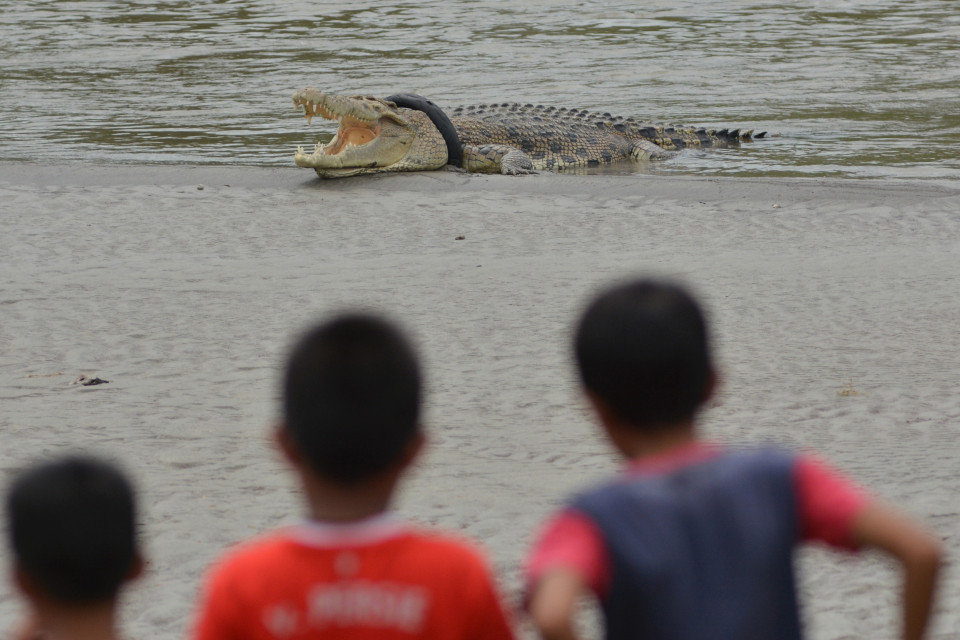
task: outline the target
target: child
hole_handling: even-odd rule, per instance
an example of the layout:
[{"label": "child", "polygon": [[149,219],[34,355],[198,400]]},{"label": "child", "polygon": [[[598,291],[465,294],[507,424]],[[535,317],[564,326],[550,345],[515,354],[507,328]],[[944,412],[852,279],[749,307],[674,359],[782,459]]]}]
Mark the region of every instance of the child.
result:
[{"label": "child", "polygon": [[296,344],[287,366],[283,391],[284,422],[277,428],[276,439],[305,493],[308,519],[300,525],[274,532],[231,552],[216,566],[208,580],[195,636],[199,640],[335,638],[363,639],[418,638],[513,640],[486,564],[472,547],[453,537],[416,530],[388,511],[397,483],[425,443],[420,427],[421,378],[416,356],[399,332],[380,319],[365,315],[346,315],[314,328]]},{"label": "child", "polygon": [[805,456],[772,449],[727,450],[704,443],[696,431],[695,414],[713,392],[716,381],[704,318],[696,302],[681,289],[666,283],[640,280],[607,290],[588,307],[575,336],[576,359],[586,394],[613,446],[629,461],[623,475],[575,498],[547,524],[527,563],[528,609],[540,633],[549,640],[574,638],[574,605],[583,592],[593,592],[601,601],[608,638],[745,640],[796,639],[801,637],[792,563],[792,549],[805,539],[853,549],[875,547],[890,554],[904,567],[903,638],[921,639],[927,624],[940,560],[940,544],[913,521],[862,493],[831,469]]},{"label": "child", "polygon": [[14,581],[30,605],[31,614],[27,622],[15,637],[22,639],[44,638],[58,640],[112,640],[119,637],[116,621],[118,591],[124,583],[140,574],[143,564],[137,548],[135,530],[135,509],[133,491],[123,475],[110,465],[90,458],[69,457],[31,468],[16,479],[7,496],[8,531],[14,559]]}]

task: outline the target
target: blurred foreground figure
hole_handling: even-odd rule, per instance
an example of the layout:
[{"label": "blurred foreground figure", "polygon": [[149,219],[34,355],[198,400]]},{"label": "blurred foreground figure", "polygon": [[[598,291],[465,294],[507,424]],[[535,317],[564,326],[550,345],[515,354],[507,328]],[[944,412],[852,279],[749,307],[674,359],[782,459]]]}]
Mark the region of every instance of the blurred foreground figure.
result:
[{"label": "blurred foreground figure", "polygon": [[443,533],[419,530],[388,510],[396,488],[425,443],[420,423],[421,377],[417,357],[403,336],[386,321],[367,315],[345,315],[315,327],[297,343],[288,361],[283,389],[283,421],[276,431],[276,441],[303,489],[307,518],[301,524],[270,533],[229,552],[209,575],[194,636],[198,640],[340,639],[359,640],[514,640],[485,561],[471,543]]},{"label": "blurred foreground figure", "polygon": [[527,607],[542,636],[550,640],[575,638],[573,618],[579,596],[594,593],[603,607],[607,639],[684,640],[799,640],[801,636],[793,564],[794,546],[811,539],[849,550],[874,547],[890,554],[904,568],[903,637],[912,640],[924,637],[941,559],[940,543],[920,525],[864,493],[836,471],[808,456],[772,448],[729,448],[712,445],[699,437],[694,419],[717,385],[706,324],[698,303],[681,288],[661,281],[639,280],[608,289],[593,301],[582,317],[575,338],[576,358],[584,390],[610,443],[628,462],[621,476],[578,495],[548,522],[527,563]]},{"label": "blurred foreground figure", "polygon": [[134,494],[126,478],[110,464],[87,457],[69,457],[31,467],[14,481],[7,496],[7,509],[9,540],[14,559],[14,582],[31,607],[29,617],[14,636],[19,640],[111,640],[121,637],[116,622],[117,599],[122,585],[142,573],[143,563],[137,547]]}]

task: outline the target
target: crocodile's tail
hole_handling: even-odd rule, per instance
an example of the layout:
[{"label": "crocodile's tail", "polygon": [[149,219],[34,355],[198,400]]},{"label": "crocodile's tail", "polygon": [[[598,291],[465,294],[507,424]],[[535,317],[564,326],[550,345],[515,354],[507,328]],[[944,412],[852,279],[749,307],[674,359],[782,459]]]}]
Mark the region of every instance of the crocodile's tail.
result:
[{"label": "crocodile's tail", "polygon": [[742,142],[748,142],[768,136],[767,132],[726,128],[717,130],[678,124],[668,124],[644,122],[633,118],[614,117],[607,113],[600,114],[586,113],[585,119],[598,118],[597,126],[607,129],[633,140],[642,139],[650,141],[668,149],[676,149],[692,147],[708,147],[736,145]]},{"label": "crocodile's tail", "polygon": [[[767,131],[757,132],[753,130],[742,131],[739,129],[723,129],[718,131],[714,130],[707,130],[706,133],[716,137],[725,142],[730,143],[749,142],[755,139],[763,138],[767,136]],[[697,131],[704,131],[702,128]]]},{"label": "crocodile's tail", "polygon": [[756,132],[752,130],[731,129],[727,128],[718,130],[712,129],[688,127],[679,125],[649,125],[642,127],[638,127],[633,133],[643,139],[649,140],[667,149],[677,149],[695,147],[709,147],[737,145],[742,142],[750,142],[757,139],[766,137],[767,132]]}]

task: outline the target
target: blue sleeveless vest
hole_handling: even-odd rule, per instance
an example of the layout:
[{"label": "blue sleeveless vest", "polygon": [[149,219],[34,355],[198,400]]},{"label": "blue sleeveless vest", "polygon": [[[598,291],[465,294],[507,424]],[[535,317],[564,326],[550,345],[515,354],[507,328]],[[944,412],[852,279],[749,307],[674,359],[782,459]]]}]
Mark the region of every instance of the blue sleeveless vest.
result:
[{"label": "blue sleeveless vest", "polygon": [[571,506],[594,521],[603,534],[611,565],[611,589],[603,604],[607,640],[800,640],[801,634],[794,580],[792,551],[799,538],[794,480],[794,456],[770,450],[720,454],[715,458],[664,475],[630,476],[575,498]]}]

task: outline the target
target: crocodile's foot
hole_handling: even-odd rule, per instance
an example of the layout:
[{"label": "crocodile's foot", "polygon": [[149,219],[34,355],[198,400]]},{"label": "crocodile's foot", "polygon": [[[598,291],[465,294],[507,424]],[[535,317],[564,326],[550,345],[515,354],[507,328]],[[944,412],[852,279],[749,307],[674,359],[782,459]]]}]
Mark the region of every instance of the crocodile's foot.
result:
[{"label": "crocodile's foot", "polygon": [[631,158],[636,161],[657,160],[666,159],[677,155],[678,151],[669,151],[660,146],[655,143],[644,140],[634,141],[634,146],[630,153]]},{"label": "crocodile's foot", "polygon": [[519,175],[532,174],[536,173],[532,160],[527,154],[519,150],[515,150],[509,152],[502,157],[500,161],[500,172],[504,175]]},{"label": "crocodile's foot", "polygon": [[463,168],[471,172],[498,173],[505,175],[519,175],[536,173],[532,159],[526,153],[509,145],[497,144],[486,144],[477,146],[465,145],[463,149]]}]

